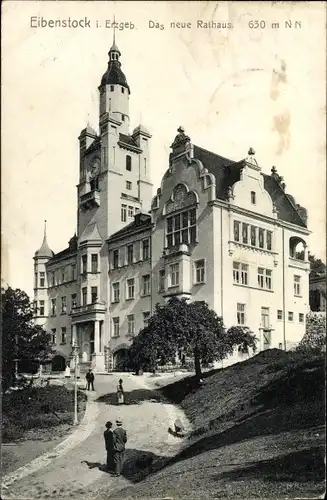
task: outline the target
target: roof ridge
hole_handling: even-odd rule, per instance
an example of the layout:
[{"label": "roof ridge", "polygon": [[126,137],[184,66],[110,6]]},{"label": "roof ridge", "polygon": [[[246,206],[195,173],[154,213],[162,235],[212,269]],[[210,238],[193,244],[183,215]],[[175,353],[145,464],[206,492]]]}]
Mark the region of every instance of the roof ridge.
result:
[{"label": "roof ridge", "polygon": [[[234,163],[239,163],[239,161],[234,160],[230,160],[232,159],[220,155],[214,152],[204,148],[195,144],[194,143],[194,147],[200,149],[205,152],[213,155],[218,157],[219,158],[223,160],[232,161]],[[243,161],[242,159],[241,161]]]}]

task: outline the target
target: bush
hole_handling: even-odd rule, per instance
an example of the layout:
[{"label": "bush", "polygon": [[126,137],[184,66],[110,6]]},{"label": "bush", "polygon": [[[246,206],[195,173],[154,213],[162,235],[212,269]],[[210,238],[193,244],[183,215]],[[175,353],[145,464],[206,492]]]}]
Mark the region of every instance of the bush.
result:
[{"label": "bush", "polygon": [[309,313],[306,318],[306,332],[300,343],[297,347],[296,351],[311,351],[315,353],[321,353],[326,351],[326,318],[325,314]]}]

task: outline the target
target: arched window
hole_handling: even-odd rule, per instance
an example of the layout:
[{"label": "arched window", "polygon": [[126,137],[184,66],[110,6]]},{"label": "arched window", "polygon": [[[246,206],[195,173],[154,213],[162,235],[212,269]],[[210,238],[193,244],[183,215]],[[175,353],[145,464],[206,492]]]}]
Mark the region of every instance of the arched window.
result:
[{"label": "arched window", "polygon": [[126,158],[126,169],[127,171],[131,171],[132,167],[132,159],[130,155],[127,155]]},{"label": "arched window", "polygon": [[306,245],[305,241],[298,237],[291,237],[289,243],[290,257],[295,259],[304,261],[305,259],[305,251]]}]

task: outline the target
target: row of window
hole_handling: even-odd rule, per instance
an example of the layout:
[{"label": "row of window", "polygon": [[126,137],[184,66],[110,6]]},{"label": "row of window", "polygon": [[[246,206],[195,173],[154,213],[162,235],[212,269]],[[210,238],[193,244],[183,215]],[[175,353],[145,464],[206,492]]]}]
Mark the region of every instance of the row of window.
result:
[{"label": "row of window", "polygon": [[[237,318],[237,324],[242,326],[246,325],[246,304],[242,303],[237,303],[237,312],[236,310]],[[271,328],[270,317],[270,309],[267,307],[261,307],[261,324],[262,328],[267,329]],[[293,323],[294,319],[294,314],[292,311],[288,311],[288,321]],[[277,310],[277,320],[283,320],[283,310]],[[298,318],[299,323],[304,323],[304,313],[299,313]]]},{"label": "row of window", "polygon": [[[48,286],[54,286],[65,283],[71,281],[76,281],[76,268],[75,264],[71,264],[73,265],[63,267],[56,271],[50,272],[48,278],[50,285]],[[45,288],[46,284],[45,279],[45,272],[41,271],[41,272],[35,274],[35,288]]]},{"label": "row of window", "polygon": [[[60,304],[60,314],[66,314],[68,311],[67,296],[62,296]],[[57,313],[57,300],[58,299],[54,298],[50,300],[50,315],[55,316]],[[92,285],[91,290],[91,302],[92,304],[96,302],[98,298],[98,287]],[[88,305],[87,294],[87,287],[83,287],[82,290],[81,301],[81,305],[84,306]],[[76,293],[72,293],[70,297],[71,298],[70,305],[70,311],[77,306],[77,297]],[[39,315],[44,317],[45,311],[44,307],[45,305],[44,301],[39,301]]]},{"label": "row of window", "polygon": [[[127,315],[127,334],[130,335],[135,335],[135,319],[134,314],[130,314],[132,315]],[[118,317],[114,317],[112,318],[113,328],[113,337],[116,338],[120,336],[120,318]],[[143,326],[146,326],[150,317],[150,313],[151,312],[147,311],[142,313],[143,317]]]},{"label": "row of window", "polygon": [[246,223],[242,223],[238,221],[234,221],[234,241],[238,242],[262,249],[272,250],[272,232]]},{"label": "row of window", "polygon": [[[98,268],[98,254],[91,254],[91,267],[90,271],[93,275],[94,274],[98,273],[99,269]],[[88,256],[89,255],[85,254],[81,256],[81,273],[85,275],[88,271]]]},{"label": "row of window", "polygon": [[[233,262],[233,280],[234,284],[241,284],[246,286],[250,284],[249,277],[249,268],[248,264],[243,263],[239,262]],[[259,267],[257,269],[257,284],[258,288],[263,289],[272,290],[272,270]],[[293,286],[294,296],[301,296],[301,276],[297,275],[293,275]]]},{"label": "row of window", "polygon": [[[135,245],[136,244],[132,243],[123,248],[117,249],[112,252],[112,264],[113,270],[123,266],[133,264],[136,260],[135,249]],[[140,260],[148,260],[150,257],[150,242],[148,238],[141,241],[141,251]]]},{"label": "row of window", "polygon": [[[131,219],[141,210],[137,207],[135,207],[130,205],[122,204],[121,207],[121,221],[126,223],[127,219]],[[131,189],[131,188],[132,187],[128,188]]]},{"label": "row of window", "polygon": [[[146,296],[150,295],[151,291],[151,285],[150,274],[142,275],[140,289],[141,287],[141,295]],[[131,300],[135,298],[135,278],[130,278],[126,280],[126,300]],[[120,294],[120,282],[116,282],[112,284],[112,302],[115,303],[119,302],[121,297]]]}]

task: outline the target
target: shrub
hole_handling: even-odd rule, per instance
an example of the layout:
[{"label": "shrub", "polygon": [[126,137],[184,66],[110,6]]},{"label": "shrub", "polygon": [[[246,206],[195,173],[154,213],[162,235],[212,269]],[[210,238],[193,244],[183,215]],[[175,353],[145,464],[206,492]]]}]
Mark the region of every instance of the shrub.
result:
[{"label": "shrub", "polygon": [[304,336],[301,341],[297,347],[297,351],[310,351],[314,352],[319,353],[326,351],[326,318],[325,314],[309,313],[306,318],[306,331]]}]

